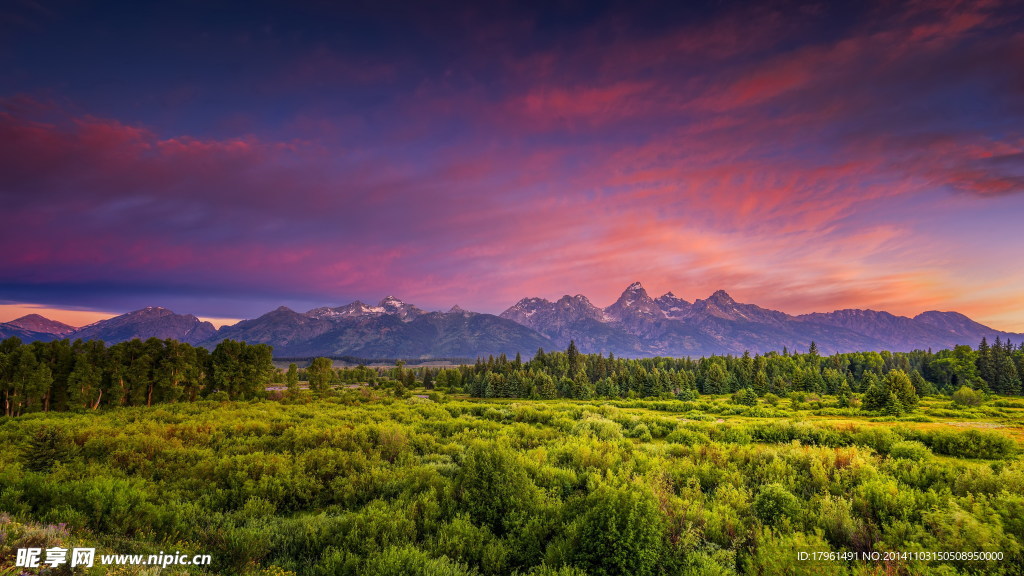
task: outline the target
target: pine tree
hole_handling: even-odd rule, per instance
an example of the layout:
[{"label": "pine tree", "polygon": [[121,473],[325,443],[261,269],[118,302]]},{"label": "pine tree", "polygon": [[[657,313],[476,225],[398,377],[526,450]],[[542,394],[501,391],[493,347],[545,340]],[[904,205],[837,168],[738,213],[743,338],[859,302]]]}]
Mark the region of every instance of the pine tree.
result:
[{"label": "pine tree", "polygon": [[757,404],[758,400],[758,396],[752,388],[745,388],[736,392],[733,396],[732,401],[737,404],[749,406],[753,406]]},{"label": "pine tree", "polygon": [[833,392],[837,395],[838,407],[843,408],[849,408],[852,404],[852,391],[847,381],[844,378],[836,387]]},{"label": "pine tree", "polygon": [[768,392],[770,388],[770,382],[767,373],[763,370],[758,370],[755,374],[753,381],[753,388],[758,395],[762,396]]},{"label": "pine tree", "polygon": [[30,439],[24,455],[26,467],[30,470],[38,472],[47,472],[58,462],[66,463],[74,459],[78,451],[78,447],[68,433],[63,429],[51,426],[46,426],[37,430]]},{"label": "pine tree", "polygon": [[719,363],[715,362],[708,369],[704,382],[704,394],[727,394],[730,390],[730,378],[728,372]]},{"label": "pine tree", "polygon": [[579,369],[579,352],[575,344],[574,340],[571,340],[566,352],[569,372],[574,374]]},{"label": "pine tree", "polygon": [[544,372],[539,372],[534,377],[534,387],[536,395],[541,399],[553,399],[558,397],[558,391],[553,379],[550,375]]},{"label": "pine tree", "polygon": [[995,367],[993,359],[993,352],[984,336],[978,346],[976,363],[978,374],[987,384],[989,389],[993,389],[996,382]]},{"label": "pine tree", "polygon": [[917,408],[919,399],[909,376],[904,371],[896,369],[887,373],[884,379],[884,383],[887,391],[895,396],[899,402],[901,412],[904,411],[911,411]]},{"label": "pine tree", "polygon": [[928,396],[936,394],[935,386],[924,378],[919,371],[915,370],[910,375],[912,383],[918,396]]},{"label": "pine tree", "polygon": [[871,411],[876,411],[884,409],[889,400],[889,393],[880,382],[874,381],[869,384],[864,393],[863,400],[863,409]]}]

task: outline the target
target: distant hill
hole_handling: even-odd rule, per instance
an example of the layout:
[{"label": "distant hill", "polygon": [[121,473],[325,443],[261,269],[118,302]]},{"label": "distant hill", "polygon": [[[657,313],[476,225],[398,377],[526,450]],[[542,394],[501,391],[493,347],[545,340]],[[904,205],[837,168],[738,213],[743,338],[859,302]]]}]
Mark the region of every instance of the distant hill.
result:
[{"label": "distant hill", "polygon": [[191,344],[197,344],[211,338],[217,331],[211,323],[201,321],[194,315],[179,315],[165,308],[157,307],[149,307],[91,324],[66,335],[67,339],[98,340],[113,343],[136,339],[147,339],[153,337],[161,339],[172,339]]},{"label": "distant hill", "polygon": [[66,336],[76,330],[75,327],[56,321],[46,318],[38,314],[30,314],[6,323],[7,326],[11,326],[25,330],[41,333],[50,334],[60,337]]},{"label": "distant hill", "polygon": [[30,314],[5,323],[0,323],[0,340],[12,337],[17,337],[23,341],[50,341],[67,336],[73,332],[76,328],[63,323],[48,319],[38,314]]}]

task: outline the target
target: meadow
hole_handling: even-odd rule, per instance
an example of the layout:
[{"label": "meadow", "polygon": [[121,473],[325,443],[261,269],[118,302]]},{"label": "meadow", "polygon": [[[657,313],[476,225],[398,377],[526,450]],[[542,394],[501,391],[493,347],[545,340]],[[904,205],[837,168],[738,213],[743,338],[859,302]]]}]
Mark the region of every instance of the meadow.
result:
[{"label": "meadow", "polygon": [[[629,398],[580,400],[483,399],[422,389],[405,390],[397,386],[342,387],[316,397],[302,389],[281,399],[211,400],[77,412],[33,412],[0,422],[0,575],[21,574],[14,561],[16,549],[87,546],[116,554],[209,553],[214,563],[208,568],[122,566],[75,569],[75,574],[445,575],[866,574],[1024,574],[1024,465],[1018,455],[1024,436],[1024,399],[989,395],[979,406],[965,407],[940,394],[923,397],[915,412],[896,416],[863,411],[835,396],[801,392],[748,400],[734,395],[701,395],[694,400]],[[71,574],[67,565],[39,570],[43,574]]]}]

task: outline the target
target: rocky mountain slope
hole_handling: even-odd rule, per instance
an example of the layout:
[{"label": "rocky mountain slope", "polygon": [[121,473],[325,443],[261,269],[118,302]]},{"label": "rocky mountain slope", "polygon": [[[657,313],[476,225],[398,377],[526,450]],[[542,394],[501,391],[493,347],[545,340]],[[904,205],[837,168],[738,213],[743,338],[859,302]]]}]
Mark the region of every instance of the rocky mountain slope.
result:
[{"label": "rocky mountain slope", "polygon": [[467,357],[503,353],[512,356],[519,352],[531,354],[541,347],[549,349],[555,347],[551,340],[515,322],[492,315],[468,312],[454,306],[449,312],[427,312],[389,296],[374,307],[358,302],[334,308],[318,308],[302,314],[283,307],[255,319],[224,327],[204,344],[211,346],[226,338],[273,345],[277,357],[326,356],[353,356],[369,358],[394,358]]},{"label": "rocky mountain slope", "polygon": [[195,315],[180,315],[162,307],[148,307],[91,324],[66,335],[67,339],[98,340],[113,343],[136,339],[147,339],[151,337],[162,339],[172,339],[191,344],[196,344],[208,340],[217,332],[212,323],[201,321]]},{"label": "rocky mountain slope", "polygon": [[736,301],[723,289],[691,303],[670,293],[652,299],[639,282],[627,287],[614,303],[604,309],[596,308],[584,295],[566,296],[554,302],[539,298],[525,298],[500,315],[538,331],[562,346],[574,339],[581,351],[613,353],[626,356],[740,354],[747,350],[754,353],[784,349],[807,350],[813,340],[823,353],[869,350],[905,351],[915,349],[952,347],[957,344],[977,344],[983,336],[992,339],[999,336],[1017,341],[1024,340],[1024,335],[1000,332],[979,324],[960,314],[945,312],[927,312],[911,318],[867,310],[845,310],[796,316]]},{"label": "rocky mountain slope", "polygon": [[735,300],[723,289],[691,303],[670,293],[653,299],[639,282],[629,285],[611,305],[599,309],[585,295],[565,296],[553,302],[542,298],[524,298],[498,316],[466,311],[456,306],[446,312],[429,312],[390,296],[373,306],[357,301],[342,306],[318,308],[301,313],[283,306],[260,317],[217,329],[191,315],[179,315],[163,308],[146,308],[77,329],[34,314],[0,325],[0,338],[16,336],[25,341],[63,339],[98,339],[113,343],[135,338],[168,338],[210,347],[227,338],[273,345],[276,357],[351,356],[374,358],[476,357],[502,353],[531,355],[538,349],[563,349],[573,340],[582,352],[600,352],[632,357],[759,353],[784,349],[806,351],[813,340],[822,353],[876,350],[902,351],[947,348],[960,344],[977,345],[981,338],[1023,341],[1024,335],[996,331],[956,312],[928,311],[911,318],[874,310],[844,310],[795,316]]}]

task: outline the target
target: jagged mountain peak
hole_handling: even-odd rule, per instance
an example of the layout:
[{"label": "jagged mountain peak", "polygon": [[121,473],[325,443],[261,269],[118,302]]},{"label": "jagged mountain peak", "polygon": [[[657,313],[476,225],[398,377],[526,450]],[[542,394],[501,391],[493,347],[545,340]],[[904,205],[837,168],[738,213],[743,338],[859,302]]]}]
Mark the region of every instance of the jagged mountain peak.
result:
[{"label": "jagged mountain peak", "polygon": [[707,300],[713,302],[720,303],[735,304],[736,302],[725,290],[719,289],[712,294]]},{"label": "jagged mountain peak", "polygon": [[618,300],[612,306],[640,301],[654,301],[650,297],[645,289],[640,282],[634,282],[627,287],[621,294]]},{"label": "jagged mountain peak", "polygon": [[740,303],[735,300],[724,290],[717,290],[706,299],[694,301],[691,314],[706,317],[710,316],[732,321],[751,322],[761,324],[780,324],[794,319],[789,315],[779,311],[763,308],[757,305]]},{"label": "jagged mountain peak", "polygon": [[[526,297],[528,298],[523,298],[514,306],[526,306],[542,304],[551,304],[551,302],[545,298],[535,297]],[[566,295],[563,299],[568,298]]]},{"label": "jagged mountain peak", "polygon": [[370,306],[359,300],[354,301],[346,305],[335,307],[322,307],[311,310],[304,314],[308,317],[338,321],[351,318],[373,317],[383,315],[394,315],[406,323],[416,317],[426,313],[426,312],[413,305],[406,303],[394,296],[389,295],[383,299],[375,306]]},{"label": "jagged mountain peak", "polygon": [[426,313],[425,311],[411,304],[404,302],[396,297],[389,295],[380,301],[379,308],[383,309],[384,313],[394,315],[398,317],[404,322],[408,322],[416,317]]},{"label": "jagged mountain peak", "polygon": [[692,308],[692,304],[685,300],[677,297],[670,291],[654,300],[666,317],[678,319],[684,317],[688,311]]},{"label": "jagged mountain peak", "polygon": [[634,282],[626,287],[619,298],[628,297],[637,298],[648,297],[648,294],[646,290],[640,282]]},{"label": "jagged mountain peak", "polygon": [[658,305],[648,294],[639,281],[635,282],[626,288],[615,303],[604,309],[606,317],[614,321],[625,321],[629,319],[635,320],[665,317],[664,313]]},{"label": "jagged mountain peak", "polygon": [[588,298],[580,293],[573,296],[567,295],[562,296],[556,303],[557,304],[563,306],[583,305],[588,306],[592,306],[592,304]]},{"label": "jagged mountain peak", "polygon": [[682,303],[691,304],[684,299],[678,297],[672,292],[670,291],[655,299],[657,301],[661,301],[677,303]]},{"label": "jagged mountain peak", "polygon": [[640,282],[635,282],[627,286],[622,295],[625,296],[629,294],[633,294],[637,296],[647,296],[647,291]]}]

